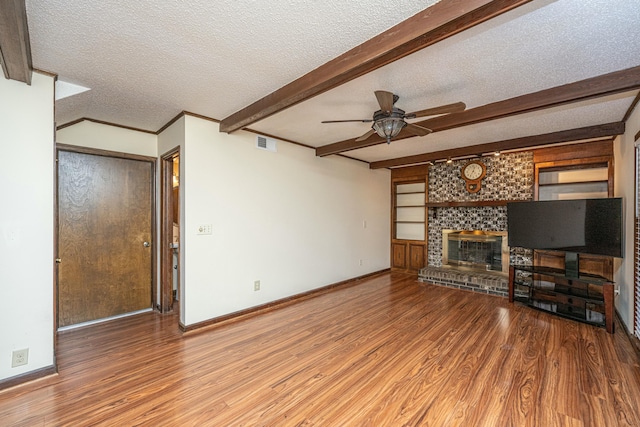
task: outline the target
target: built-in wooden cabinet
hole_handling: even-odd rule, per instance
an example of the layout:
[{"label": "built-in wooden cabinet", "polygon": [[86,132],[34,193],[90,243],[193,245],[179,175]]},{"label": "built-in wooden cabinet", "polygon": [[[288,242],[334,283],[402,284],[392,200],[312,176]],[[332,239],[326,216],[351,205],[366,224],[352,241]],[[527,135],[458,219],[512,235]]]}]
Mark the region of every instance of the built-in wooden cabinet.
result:
[{"label": "built-in wooden cabinet", "polygon": [[422,180],[421,182],[395,183],[394,209],[395,213],[394,223],[395,239],[425,241],[425,225],[426,220],[425,209],[426,183]]},{"label": "built-in wooden cabinet", "polygon": [[613,176],[614,170],[612,141],[602,141],[600,142],[586,143],[536,150],[534,154],[534,200],[551,200],[613,197]]},{"label": "built-in wooden cabinet", "polygon": [[391,247],[391,257],[392,269],[405,271],[416,272],[426,265],[427,221],[426,207],[427,193],[428,166],[418,166],[392,170],[392,178]]},{"label": "built-in wooden cabinet", "polygon": [[549,200],[595,198],[604,198],[608,197],[609,190],[608,181],[608,168],[606,164],[590,164],[585,166],[580,165],[578,168],[561,166],[553,168],[544,168],[540,170],[538,177],[538,200]]},{"label": "built-in wooden cabinet", "polygon": [[[587,143],[575,144],[536,150],[534,152],[534,200],[549,200],[595,198],[605,198],[614,196],[614,168],[613,145],[612,139]],[[609,281],[613,281],[613,258],[604,256],[580,254],[580,273],[602,277]],[[564,252],[535,250],[533,262],[534,266],[546,267],[563,270],[565,261]]]}]

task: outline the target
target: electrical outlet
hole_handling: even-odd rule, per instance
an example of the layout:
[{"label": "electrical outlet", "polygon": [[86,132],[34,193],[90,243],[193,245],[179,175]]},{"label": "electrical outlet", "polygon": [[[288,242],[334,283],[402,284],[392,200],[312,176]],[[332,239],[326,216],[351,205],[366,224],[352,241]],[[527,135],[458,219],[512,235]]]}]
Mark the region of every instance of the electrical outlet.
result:
[{"label": "electrical outlet", "polygon": [[197,234],[200,235],[211,235],[212,233],[212,225],[210,224],[202,224],[198,226],[197,230]]},{"label": "electrical outlet", "polygon": [[259,291],[260,289],[260,281],[258,280],[256,281],[254,281],[254,291]]},{"label": "electrical outlet", "polygon": [[27,349],[17,350],[13,351],[12,356],[12,367],[16,367],[28,364],[28,347]]},{"label": "electrical outlet", "polygon": [[359,265],[362,266],[363,265],[363,261],[361,258],[359,261]]}]

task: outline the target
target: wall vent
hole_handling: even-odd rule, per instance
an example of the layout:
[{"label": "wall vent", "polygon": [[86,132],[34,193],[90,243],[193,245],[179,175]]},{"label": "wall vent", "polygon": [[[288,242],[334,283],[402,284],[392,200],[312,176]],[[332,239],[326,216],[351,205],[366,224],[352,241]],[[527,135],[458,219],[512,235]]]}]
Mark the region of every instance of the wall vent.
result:
[{"label": "wall vent", "polygon": [[256,140],[256,148],[273,152],[277,152],[276,141],[274,139],[259,135],[257,135]]}]

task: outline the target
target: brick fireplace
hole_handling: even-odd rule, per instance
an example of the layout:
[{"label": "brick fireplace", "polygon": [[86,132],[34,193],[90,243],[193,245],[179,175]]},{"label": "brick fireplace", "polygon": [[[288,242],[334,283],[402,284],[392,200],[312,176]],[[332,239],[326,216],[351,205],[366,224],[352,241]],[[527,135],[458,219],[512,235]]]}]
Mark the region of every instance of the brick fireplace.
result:
[{"label": "brick fireplace", "polygon": [[[533,196],[533,155],[530,151],[481,158],[487,168],[487,174],[478,193],[467,193],[464,182],[460,177],[460,170],[467,160],[455,161],[451,164],[437,163],[429,168],[428,193],[429,199],[427,215],[428,227],[428,265],[419,272],[419,280],[434,284],[502,296],[507,296],[508,269],[509,263],[530,264],[532,255],[522,250],[509,250],[507,242],[507,225],[506,204],[494,202],[513,200],[531,200]],[[457,232],[456,243],[463,251],[462,258],[450,263],[448,235]],[[493,236],[500,237],[499,251]],[[499,265],[494,259],[499,254]],[[481,255],[482,250],[488,251]]]}]

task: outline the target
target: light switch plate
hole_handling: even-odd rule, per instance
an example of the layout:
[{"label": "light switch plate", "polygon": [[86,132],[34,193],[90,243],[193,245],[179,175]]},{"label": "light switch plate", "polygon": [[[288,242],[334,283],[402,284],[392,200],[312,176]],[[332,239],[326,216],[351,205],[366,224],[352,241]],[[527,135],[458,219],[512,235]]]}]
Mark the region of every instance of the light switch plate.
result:
[{"label": "light switch plate", "polygon": [[212,225],[210,224],[202,224],[198,226],[197,230],[197,234],[200,235],[211,235],[212,233]]}]

